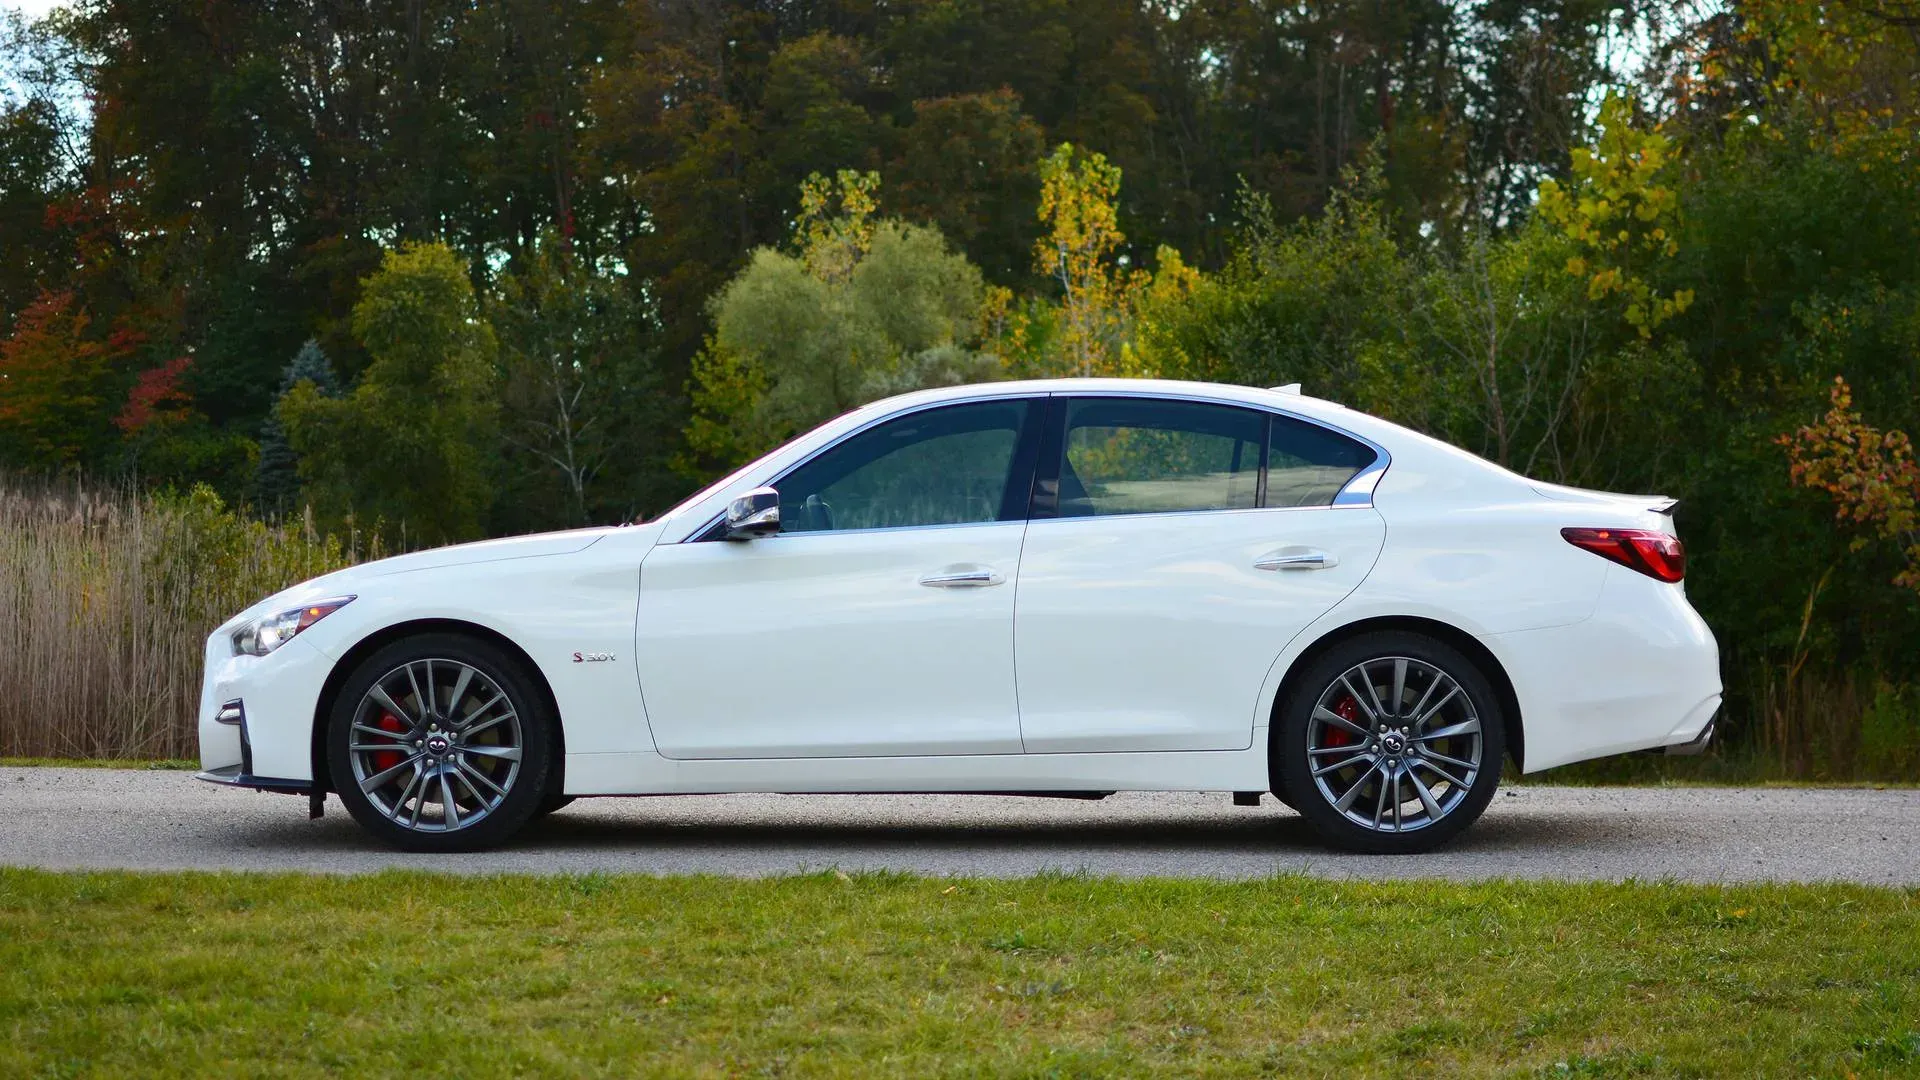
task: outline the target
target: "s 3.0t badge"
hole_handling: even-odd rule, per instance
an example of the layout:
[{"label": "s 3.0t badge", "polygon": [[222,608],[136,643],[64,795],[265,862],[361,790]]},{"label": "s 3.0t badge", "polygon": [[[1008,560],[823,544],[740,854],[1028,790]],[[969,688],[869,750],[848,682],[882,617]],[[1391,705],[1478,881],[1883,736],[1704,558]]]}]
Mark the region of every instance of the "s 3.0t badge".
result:
[{"label": "s 3.0t badge", "polygon": [[574,652],[571,659],[576,663],[586,663],[609,662],[615,660],[614,654],[605,652]]}]

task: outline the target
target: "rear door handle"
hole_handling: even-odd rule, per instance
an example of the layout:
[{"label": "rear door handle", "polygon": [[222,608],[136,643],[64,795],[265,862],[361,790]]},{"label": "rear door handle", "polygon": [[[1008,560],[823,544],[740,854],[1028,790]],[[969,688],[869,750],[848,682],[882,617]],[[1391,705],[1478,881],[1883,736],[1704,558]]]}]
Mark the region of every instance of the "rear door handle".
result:
[{"label": "rear door handle", "polygon": [[1271,571],[1292,570],[1314,570],[1331,568],[1338,564],[1337,558],[1329,553],[1318,549],[1284,548],[1260,557],[1253,564],[1256,569]]},{"label": "rear door handle", "polygon": [[919,583],[924,586],[940,588],[970,588],[994,586],[1004,583],[1004,577],[990,567],[971,565],[958,565],[928,573],[919,579]]}]

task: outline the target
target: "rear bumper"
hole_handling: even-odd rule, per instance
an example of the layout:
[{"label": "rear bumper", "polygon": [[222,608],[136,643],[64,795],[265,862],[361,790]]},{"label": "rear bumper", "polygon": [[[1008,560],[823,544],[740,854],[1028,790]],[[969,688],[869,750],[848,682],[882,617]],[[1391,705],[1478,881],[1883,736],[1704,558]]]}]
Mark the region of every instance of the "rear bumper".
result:
[{"label": "rear bumper", "polygon": [[1664,584],[1623,568],[1611,568],[1592,617],[1572,625],[1491,636],[1483,640],[1503,664],[1513,684],[1524,724],[1524,770],[1530,772],[1578,761],[1634,751],[1675,747],[1674,753],[1699,753],[1707,745],[1722,696],[1717,643],[1709,629],[1687,602],[1679,586]]}]

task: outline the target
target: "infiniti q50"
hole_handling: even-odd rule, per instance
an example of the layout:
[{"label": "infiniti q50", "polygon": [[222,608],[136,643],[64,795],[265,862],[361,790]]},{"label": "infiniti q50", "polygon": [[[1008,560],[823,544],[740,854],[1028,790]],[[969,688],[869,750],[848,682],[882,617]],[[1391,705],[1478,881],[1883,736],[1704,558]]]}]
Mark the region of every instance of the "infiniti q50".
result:
[{"label": "infiniti q50", "polygon": [[421,852],[487,847],[578,796],[732,792],[973,792],[1095,795],[1124,789],[1275,794],[1336,847],[1382,853],[1426,851],[1459,833],[1487,807],[1507,761],[1522,773],[1645,748],[1695,751],[1710,738],[1721,692],[1716,641],[1684,597],[1684,555],[1666,498],[1592,492],[1540,483],[1388,422],[1286,389],[1127,380],[1069,380],[949,387],[876,402],[833,420],[724,478],[651,522],[497,540],[414,553],[328,574],[261,601],[210,636],[198,722],[205,780],[339,800],[368,831]]}]

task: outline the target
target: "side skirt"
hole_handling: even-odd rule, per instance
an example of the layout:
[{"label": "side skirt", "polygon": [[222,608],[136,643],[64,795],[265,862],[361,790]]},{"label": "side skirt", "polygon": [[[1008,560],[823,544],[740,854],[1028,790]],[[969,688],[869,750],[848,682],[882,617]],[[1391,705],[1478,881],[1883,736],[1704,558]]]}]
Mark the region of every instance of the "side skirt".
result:
[{"label": "side skirt", "polygon": [[1041,793],[1137,791],[1265,791],[1268,785],[1267,728],[1256,728],[1251,748],[1225,751],[1078,753],[898,757],[672,760],[652,752],[566,754],[565,794],[571,795],[766,793]]}]

